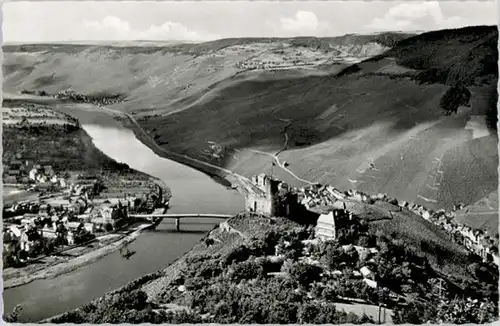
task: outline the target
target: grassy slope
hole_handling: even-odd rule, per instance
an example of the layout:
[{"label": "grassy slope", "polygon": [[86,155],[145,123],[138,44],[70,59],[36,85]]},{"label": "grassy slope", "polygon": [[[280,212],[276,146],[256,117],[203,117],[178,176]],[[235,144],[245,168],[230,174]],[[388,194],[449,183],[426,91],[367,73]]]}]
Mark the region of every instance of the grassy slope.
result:
[{"label": "grassy slope", "polygon": [[[248,148],[256,148],[274,153],[283,147],[285,122],[278,119],[292,119],[288,132],[290,149],[280,154],[280,158],[290,163],[290,169],[305,179],[373,192],[385,192],[400,199],[421,203],[432,208],[450,207],[457,201],[475,203],[490,195],[489,204],[495,209],[499,206],[496,194],[497,156],[491,153],[497,142],[493,136],[472,140],[469,132],[464,129],[470,115],[485,115],[489,85],[496,77],[491,75],[492,65],[496,68],[496,29],[488,27],[474,27],[453,31],[443,31],[421,34],[396,44],[393,39],[408,37],[348,36],[326,39],[300,38],[286,42],[325,51],[333,44],[332,55],[346,49],[359,54],[364,51],[360,45],[375,41],[387,46],[396,45],[387,52],[344,72],[341,76],[302,74],[292,76],[289,72],[259,73],[239,73],[232,63],[255,56],[253,51],[226,51],[228,46],[277,41],[269,39],[227,39],[195,45],[183,44],[168,48],[63,46],[55,47],[45,54],[26,54],[47,50],[47,46],[24,47],[22,54],[11,54],[21,48],[6,48],[4,69],[5,79],[4,86],[7,91],[42,88],[55,91],[71,87],[81,93],[107,92],[128,94],[127,102],[114,106],[122,110],[161,115],[139,121],[147,130],[152,131],[161,146],[205,160],[210,140],[226,147],[225,159],[213,161],[247,176],[270,169],[270,157],[252,152]],[[472,109],[459,116],[442,117],[439,101],[448,84],[458,80],[472,86]],[[433,162],[435,157],[442,157],[444,180],[438,190],[430,192],[427,186],[435,181],[437,171]],[[476,215],[479,224],[496,228],[498,215]],[[371,159],[379,171],[358,172],[366,168]],[[276,167],[278,175],[290,182],[295,180]],[[414,80],[415,76],[428,82],[421,85]],[[462,171],[458,183],[456,171]]]},{"label": "grassy slope", "polygon": [[[470,116],[486,114],[487,94],[496,76],[490,76],[492,62],[496,62],[496,30],[489,28],[472,28],[459,31],[443,31],[425,34],[406,40],[385,55],[358,65],[359,70],[335,78],[331,76],[314,76],[297,79],[267,79],[243,81],[220,90],[217,96],[192,106],[189,110],[166,117],[142,122],[147,129],[156,129],[158,142],[174,150],[203,158],[201,151],[208,148],[207,141],[214,141],[228,148],[225,162],[219,162],[247,175],[269,169],[269,157],[249,152],[250,147],[275,152],[282,148],[284,139],[282,129],[286,123],[278,119],[292,119],[292,126],[288,129],[289,143],[310,144],[305,146],[296,146],[280,155],[295,173],[308,180],[330,183],[342,188],[356,188],[367,191],[388,193],[399,198],[423,204],[431,208],[449,207],[458,202],[473,204],[497,190],[497,172],[496,137],[492,135],[475,140],[464,128]],[[468,84],[473,94],[472,108],[463,110],[459,116],[442,117],[439,100],[449,84],[460,81]],[[380,74],[382,68],[402,66],[416,70],[413,74],[428,82],[421,84],[406,75]],[[498,214],[482,215],[483,221],[473,225],[496,229],[498,225]],[[429,191],[427,186],[441,173],[445,174],[437,190]],[[367,167],[367,160],[373,160],[380,171],[357,172]],[[442,157],[443,165],[437,170],[433,165],[433,159]],[[493,194],[491,205],[495,211],[498,207],[498,201]],[[349,180],[359,181],[353,184]]]},{"label": "grassy slope", "polygon": [[[380,46],[386,46],[408,35],[387,33],[381,35],[354,37],[325,38],[271,39],[260,38],[248,39],[226,39],[198,44],[188,44],[148,46],[129,46],[115,47],[103,45],[48,44],[44,45],[7,45],[3,47],[5,55],[3,64],[5,92],[18,92],[24,89],[42,89],[53,92],[71,88],[80,93],[94,93],[101,92],[127,94],[127,104],[114,107],[129,111],[155,113],[159,110],[164,113],[183,108],[186,104],[186,99],[193,96],[198,97],[213,85],[234,76],[242,70],[235,67],[235,62],[241,62],[254,57],[258,58],[281,48],[281,43],[291,43],[291,49],[302,47],[320,52],[330,52],[333,56],[339,52],[332,47],[343,47],[347,44],[351,44],[350,52],[354,55],[378,54]],[[263,53],[256,51],[251,45],[256,42],[266,49]],[[377,41],[378,46],[363,46]],[[239,46],[236,51],[233,46]]]}]

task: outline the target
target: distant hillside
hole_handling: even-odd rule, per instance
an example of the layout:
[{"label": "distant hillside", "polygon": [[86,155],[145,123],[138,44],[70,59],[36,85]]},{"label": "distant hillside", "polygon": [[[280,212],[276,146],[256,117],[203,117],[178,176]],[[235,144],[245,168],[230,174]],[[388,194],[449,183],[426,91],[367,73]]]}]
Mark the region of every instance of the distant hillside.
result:
[{"label": "distant hillside", "polygon": [[[497,31],[495,27],[474,27],[458,30],[448,30],[422,34],[402,41],[382,55],[358,64],[339,76],[313,76],[298,78],[258,78],[243,80],[220,89],[213,97],[198,101],[187,110],[163,117],[145,118],[140,122],[153,133],[158,143],[170,149],[203,159],[210,159],[211,141],[225,149],[224,159],[213,158],[214,163],[226,166],[247,175],[262,171],[270,171],[272,157],[251,150],[258,150],[273,154],[287,146],[287,150],[280,153],[280,159],[289,163],[292,171],[304,179],[334,184],[342,188],[354,188],[371,192],[383,192],[436,209],[443,207],[450,208],[460,202],[471,205],[481,202],[484,197],[492,198],[488,208],[472,206],[470,212],[475,226],[496,230],[498,224],[497,201],[498,173],[497,137],[487,126],[487,114],[491,115],[497,76],[491,66],[497,59],[496,39]],[[469,107],[462,107],[456,115],[445,117],[439,106],[440,99],[451,83],[463,82],[473,94]],[[297,184],[296,179],[276,167],[275,173]],[[447,76],[446,80],[421,76],[433,76],[434,71],[436,76]],[[369,170],[369,161],[374,161],[375,169]]]},{"label": "distant hillside", "polygon": [[[199,43],[167,42],[150,42],[146,41],[126,42],[107,42],[111,44],[103,42],[98,42],[94,44],[104,50],[109,49],[120,50],[124,53],[131,54],[129,53],[144,54],[160,51],[165,53],[204,54],[221,50],[228,47],[245,45],[257,43],[290,43],[295,46],[300,46],[327,49],[327,50],[340,45],[362,45],[368,43],[378,43],[384,46],[389,47],[393,46],[400,41],[414,35],[407,33],[401,33],[387,32],[378,34],[368,35],[348,34],[343,36],[333,37],[324,37],[320,38],[314,37],[274,38],[260,38],[256,37],[238,38],[229,38]],[[9,53],[17,53],[22,52],[33,53],[45,51],[69,53],[81,51],[92,45],[92,42],[84,42],[68,43],[62,42],[51,44],[7,44],[2,47],[4,52]]]},{"label": "distant hillside", "polygon": [[[497,136],[491,129],[496,111],[497,49],[496,41],[498,33],[496,27],[480,26],[411,35],[389,33],[363,36],[349,35],[333,38],[262,39],[228,39],[198,44],[180,44],[161,47],[120,47],[64,45],[32,45],[4,47],[4,91],[45,90],[52,93],[68,89],[84,94],[126,94],[125,102],[116,104],[112,108],[133,113],[158,144],[166,148],[226,167],[248,176],[271,169],[272,155],[284,149],[279,155],[293,173],[306,180],[332,184],[342,189],[355,188],[368,192],[385,192],[399,199],[415,202],[431,208],[450,208],[459,202],[471,205],[464,219],[486,229],[498,229]],[[456,82],[464,84],[471,93],[470,107],[461,107],[456,115],[446,116],[439,105],[443,94]],[[302,183],[281,168],[275,167],[273,171],[280,178],[296,184]]]},{"label": "distant hillside", "polygon": [[498,78],[498,70],[497,66],[498,56],[497,45],[498,35],[497,28],[485,26],[463,28],[458,30],[442,30],[421,34],[398,42],[397,46],[371,60],[376,61],[390,57],[395,58],[397,63],[406,67],[418,70],[417,79],[424,83],[440,83],[452,85],[458,82],[468,85],[480,85],[495,82]]}]

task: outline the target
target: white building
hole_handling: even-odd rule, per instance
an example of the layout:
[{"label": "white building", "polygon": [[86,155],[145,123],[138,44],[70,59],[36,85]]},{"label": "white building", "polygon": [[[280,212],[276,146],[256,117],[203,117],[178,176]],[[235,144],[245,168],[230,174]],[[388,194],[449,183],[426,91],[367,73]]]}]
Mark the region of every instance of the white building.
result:
[{"label": "white building", "polygon": [[93,234],[94,232],[95,234],[96,228],[94,223],[93,223],[84,223],[84,227],[86,231]]},{"label": "white building", "polygon": [[112,212],[114,210],[110,207],[102,207],[100,212],[102,217],[105,221],[111,221],[112,219]]},{"label": "white building", "polygon": [[42,229],[42,237],[47,238],[53,239],[57,237],[57,235],[54,229],[55,228],[50,228],[46,227]]},{"label": "white building", "polygon": [[73,231],[68,231],[67,236],[68,245],[74,245],[75,243],[74,235]]},{"label": "white building", "polygon": [[29,179],[35,181],[36,181],[36,179],[38,171],[36,168],[32,168],[34,169],[30,170],[29,175]]},{"label": "white building", "polygon": [[319,216],[315,230],[316,237],[324,241],[328,240],[332,240],[336,238],[337,234],[336,233],[335,220],[334,213],[335,212],[331,211],[327,214],[322,214]]},{"label": "white building", "polygon": [[363,280],[369,287],[373,288],[377,288],[377,282],[366,278],[363,279]]},{"label": "white building", "polygon": [[370,279],[374,277],[374,276],[373,272],[367,267],[365,266],[360,269],[360,273],[362,274],[365,279]]},{"label": "white building", "polygon": [[80,222],[68,222],[67,221],[66,226],[69,230],[74,230],[78,229],[79,225],[80,227]]}]

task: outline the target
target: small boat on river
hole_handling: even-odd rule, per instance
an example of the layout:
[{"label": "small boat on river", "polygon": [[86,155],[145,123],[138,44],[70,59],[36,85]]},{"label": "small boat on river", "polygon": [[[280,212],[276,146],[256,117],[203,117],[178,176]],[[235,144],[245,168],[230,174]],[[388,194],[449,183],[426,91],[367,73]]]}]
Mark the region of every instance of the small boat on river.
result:
[{"label": "small boat on river", "polygon": [[123,249],[124,248],[120,249],[120,252],[123,258],[128,259],[136,253],[135,251],[130,251],[127,247],[124,251]]}]

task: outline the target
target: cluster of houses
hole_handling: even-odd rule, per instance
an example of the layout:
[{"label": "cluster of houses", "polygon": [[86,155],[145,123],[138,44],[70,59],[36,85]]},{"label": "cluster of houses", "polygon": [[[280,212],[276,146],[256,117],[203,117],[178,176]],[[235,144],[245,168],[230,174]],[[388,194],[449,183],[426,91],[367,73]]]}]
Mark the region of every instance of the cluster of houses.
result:
[{"label": "cluster of houses", "polygon": [[18,128],[37,126],[47,126],[51,125],[70,126],[78,126],[78,121],[74,118],[46,107],[35,104],[27,103],[22,103],[21,107],[15,108],[8,107],[3,109],[2,115],[3,119],[2,124],[8,128],[12,127],[17,129]]},{"label": "cluster of houses", "polygon": [[[263,174],[252,178],[254,185],[261,189],[264,194],[260,196],[252,193],[246,196],[246,205],[248,211],[270,216],[290,216],[294,210],[304,206],[306,210],[316,212],[321,211],[316,226],[316,237],[323,240],[336,239],[338,230],[352,220],[352,214],[346,209],[346,203],[350,201],[368,204],[373,204],[378,201],[383,201],[398,207],[402,210],[407,210],[434,224],[439,226],[450,235],[451,239],[458,242],[473,253],[478,255],[485,261],[491,261],[499,266],[499,258],[497,241],[483,231],[474,229],[460,223],[455,219],[452,211],[439,210],[435,212],[417,204],[400,201],[381,193],[372,195],[365,194],[356,190],[340,191],[332,186],[316,184],[306,188],[292,188],[280,181]],[[323,211],[325,207],[330,208],[327,212]]]},{"label": "cluster of houses", "polygon": [[14,251],[24,251],[29,252],[30,248],[34,246],[35,242],[43,238],[47,240],[51,239],[55,240],[56,245],[62,246],[67,245],[76,245],[92,239],[97,235],[114,230],[127,223],[128,212],[131,202],[114,204],[109,201],[104,202],[97,205],[93,203],[90,204],[82,196],[64,201],[58,200],[59,206],[52,202],[54,206],[44,203],[40,204],[30,203],[31,208],[39,207],[37,213],[27,213],[13,217],[4,223],[4,238],[9,240],[4,242],[4,253],[8,255]]},{"label": "cluster of houses", "polygon": [[[4,240],[4,256],[14,252],[23,254],[28,258],[27,253],[42,239],[53,239],[57,245],[77,245],[93,238],[97,235],[116,230],[128,224],[133,220],[129,218],[129,213],[152,211],[165,196],[170,196],[169,192],[164,194],[161,188],[156,193],[154,187],[137,187],[130,189],[124,189],[125,193],[107,193],[108,189],[104,189],[102,182],[94,176],[79,176],[76,181],[66,184],[62,192],[50,192],[44,196],[39,196],[37,200],[28,200],[15,203],[9,207],[4,207]],[[110,191],[117,191],[115,188]]]},{"label": "cluster of houses", "polygon": [[[349,244],[341,247],[344,252],[355,250],[360,257],[365,257],[364,261],[365,261],[364,265],[358,269],[349,269],[349,273],[353,273],[348,277],[353,277],[361,280],[370,287],[376,289],[378,284],[375,280],[375,275],[371,270],[376,268],[376,262],[374,258],[378,252],[378,248],[371,248]],[[298,260],[312,265],[320,265],[319,261],[313,258],[311,254],[320,242],[326,239],[323,234],[315,239],[305,240],[301,241],[304,246],[303,248],[302,255]],[[270,256],[269,258],[274,261],[283,261],[286,266],[285,255],[287,248],[292,244],[286,240],[283,246],[279,244],[275,246],[275,252],[274,256]],[[338,270],[330,271],[326,270],[323,272],[333,277],[342,276],[345,272]],[[283,271],[276,273],[269,273],[272,275],[277,276],[284,275]],[[353,216],[345,212],[346,215],[341,218],[346,218],[348,219]]]},{"label": "cluster of houses", "polygon": [[[459,223],[455,218],[454,212],[442,209],[436,212],[425,208],[421,205],[404,201],[399,201],[384,194],[369,195],[355,190],[350,190],[342,192],[329,185],[324,186],[314,185],[306,189],[299,189],[300,203],[308,209],[312,209],[317,206],[338,207],[337,203],[349,200],[370,204],[380,201],[384,201],[412,212],[430,222],[441,227],[445,231],[453,237],[451,238],[463,245],[470,251],[476,254],[486,261],[492,261],[498,265],[499,261],[498,249],[496,241],[482,230],[475,230],[468,226]],[[329,223],[331,229],[335,229],[335,223],[336,217],[332,215],[338,209],[334,209],[331,213],[321,215],[318,221],[319,225],[319,234],[325,234],[325,225]]]},{"label": "cluster of houses", "polygon": [[67,184],[67,180],[60,176],[58,176],[53,167],[49,164],[48,160],[43,160],[38,163],[35,163],[29,160],[22,160],[22,154],[16,153],[4,166],[4,175],[3,179],[5,184],[16,184],[31,185],[38,188],[45,188],[55,186],[62,188],[66,188]]},{"label": "cluster of houses", "polygon": [[76,93],[75,91],[69,90],[64,90],[66,91],[59,92],[54,95],[55,98],[60,99],[66,99],[77,102],[86,103],[90,103],[99,106],[109,105],[117,103],[124,102],[123,101],[120,95],[108,95],[110,96],[102,95],[88,95]]},{"label": "cluster of houses", "polygon": [[284,61],[280,62],[266,61],[248,61],[240,62],[236,63],[236,68],[240,69],[251,70],[274,70],[291,68],[304,67],[311,67],[315,65],[314,63],[305,62],[301,60],[295,59],[296,60]]},{"label": "cluster of houses", "polygon": [[62,177],[58,177],[55,172],[51,165],[45,165],[43,166],[39,164],[35,164],[29,172],[28,178],[33,183],[38,185],[42,185],[47,183],[51,183],[59,186],[62,188],[66,188],[66,180]]}]

